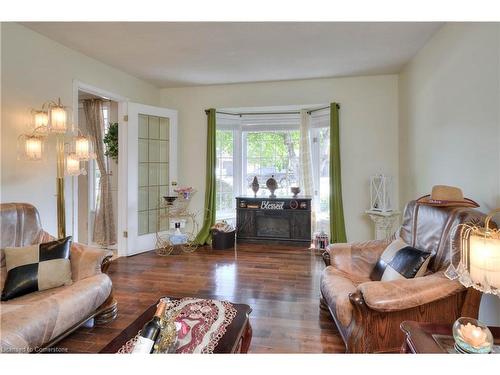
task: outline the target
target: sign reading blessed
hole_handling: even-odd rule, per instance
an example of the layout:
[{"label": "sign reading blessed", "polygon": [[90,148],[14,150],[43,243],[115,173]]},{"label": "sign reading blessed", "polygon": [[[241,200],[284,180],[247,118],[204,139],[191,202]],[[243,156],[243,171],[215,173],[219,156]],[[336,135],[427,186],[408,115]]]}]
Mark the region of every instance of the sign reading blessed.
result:
[{"label": "sign reading blessed", "polygon": [[261,209],[268,210],[283,210],[285,202],[283,201],[262,201],[261,204]]}]

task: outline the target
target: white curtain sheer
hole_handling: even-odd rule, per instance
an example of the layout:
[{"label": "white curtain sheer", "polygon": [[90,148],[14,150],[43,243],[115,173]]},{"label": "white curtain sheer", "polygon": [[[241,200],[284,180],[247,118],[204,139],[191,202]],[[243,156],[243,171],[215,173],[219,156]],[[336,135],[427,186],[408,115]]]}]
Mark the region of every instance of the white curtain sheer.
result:
[{"label": "white curtain sheer", "polygon": [[314,183],[312,155],[311,132],[311,127],[310,116],[306,110],[301,110],[300,117],[300,146],[299,150],[300,178],[301,189],[304,195],[312,197],[311,207],[312,205],[311,227],[312,233],[316,232],[318,227],[317,218],[317,210],[318,206],[317,197],[317,189]]}]

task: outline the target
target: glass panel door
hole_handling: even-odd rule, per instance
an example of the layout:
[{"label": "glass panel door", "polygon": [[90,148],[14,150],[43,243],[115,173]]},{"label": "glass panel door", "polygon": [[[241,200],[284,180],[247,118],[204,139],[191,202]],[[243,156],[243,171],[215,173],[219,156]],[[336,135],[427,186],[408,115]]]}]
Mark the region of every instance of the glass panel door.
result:
[{"label": "glass panel door", "polygon": [[128,102],[128,111],[127,124],[120,136],[125,152],[121,153],[123,160],[120,158],[120,182],[124,189],[120,203],[120,207],[126,207],[126,216],[122,222],[122,254],[131,255],[155,249],[156,245],[156,231],[168,231],[168,224],[165,219],[158,221],[159,205],[164,196],[172,195],[177,181],[177,111],[170,109]]},{"label": "glass panel door", "polygon": [[169,195],[169,118],[154,116],[143,114],[139,114],[138,145],[138,166],[139,170],[138,187],[138,235],[143,235],[165,230],[167,224],[163,221],[157,223],[158,213],[158,206],[164,196]]}]

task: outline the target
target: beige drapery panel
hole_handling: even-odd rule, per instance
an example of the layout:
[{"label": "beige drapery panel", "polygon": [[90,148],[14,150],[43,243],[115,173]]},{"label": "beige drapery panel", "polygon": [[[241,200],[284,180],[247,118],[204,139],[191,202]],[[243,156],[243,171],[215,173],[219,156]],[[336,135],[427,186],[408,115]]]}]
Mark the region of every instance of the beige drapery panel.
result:
[{"label": "beige drapery panel", "polygon": [[113,208],[109,172],[107,166],[103,140],[104,125],[102,105],[102,100],[98,99],[87,99],[83,101],[84,114],[85,113],[89,135],[96,157],[96,162],[101,174],[99,187],[100,193],[98,204],[96,208],[93,232],[93,241],[102,246],[108,246],[116,243],[116,230],[114,222]]}]

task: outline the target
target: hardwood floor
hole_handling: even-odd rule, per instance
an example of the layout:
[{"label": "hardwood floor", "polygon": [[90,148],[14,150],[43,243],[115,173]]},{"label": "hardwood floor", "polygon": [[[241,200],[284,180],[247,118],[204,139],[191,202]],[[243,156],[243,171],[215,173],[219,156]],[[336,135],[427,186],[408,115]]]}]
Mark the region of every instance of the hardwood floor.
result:
[{"label": "hardwood floor", "polygon": [[59,343],[58,347],[68,348],[69,352],[79,352],[96,353],[116,336],[148,307],[162,296],[197,296],[221,299],[250,305],[253,310],[249,317],[254,331],[249,353],[307,353],[344,352],[344,344],[329,314],[319,309],[319,280],[324,264],[319,254],[303,248],[279,246],[238,245],[237,250],[213,250],[204,247],[191,254],[174,254],[164,257],[159,256],[153,251],[126,258],[118,258],[111,263],[109,274],[113,281],[115,296],[118,302],[118,318],[108,325],[91,328],[81,328]]}]

